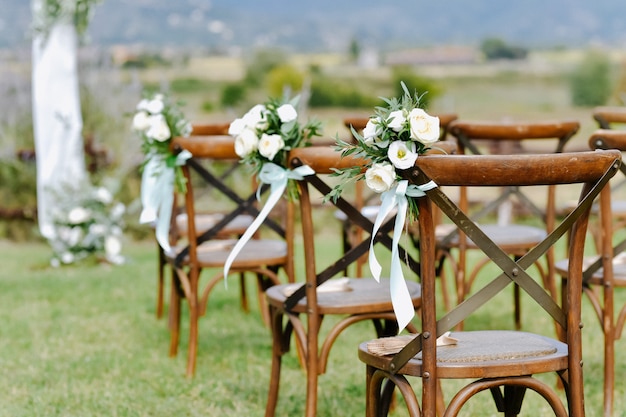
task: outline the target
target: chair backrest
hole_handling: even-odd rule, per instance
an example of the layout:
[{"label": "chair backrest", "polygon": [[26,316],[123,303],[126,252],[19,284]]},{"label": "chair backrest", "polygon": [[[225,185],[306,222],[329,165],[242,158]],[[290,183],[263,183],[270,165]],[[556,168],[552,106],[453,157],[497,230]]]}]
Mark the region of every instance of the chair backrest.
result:
[{"label": "chair backrest", "polygon": [[[538,186],[566,184],[581,184],[582,191],[578,205],[542,242],[519,259],[513,259],[485,235],[474,221],[437,187],[426,192],[426,197],[418,199],[420,244],[420,275],[422,286],[422,333],[392,358],[389,370],[396,373],[421,350],[423,383],[422,396],[424,409],[434,410],[437,388],[437,356],[436,339],[462,321],[512,283],[519,285],[538,306],[532,310],[535,320],[543,312],[554,320],[563,331],[563,341],[568,344],[568,382],[578,388],[573,399],[578,405],[575,409],[582,416],[582,348],[580,322],[581,316],[582,264],[587,222],[593,201],[620,166],[621,155],[617,150],[588,152],[534,155],[432,156],[418,158],[415,167],[407,173],[407,179],[413,184],[424,184],[432,180],[440,186],[470,186],[485,187]],[[454,222],[501,270],[481,288],[455,308],[438,318],[435,287],[436,269],[435,224],[432,219],[435,206]],[[569,278],[563,304],[546,292],[525,270],[565,235],[569,240]]]},{"label": "chair backrest", "polygon": [[[234,162],[233,168],[240,169],[246,168],[239,163],[239,159],[234,149],[234,138],[230,136],[219,135],[209,136],[196,135],[188,137],[178,137],[174,139],[172,145],[175,151],[188,150],[193,156],[181,167],[187,181],[187,187],[184,197],[184,203],[187,220],[187,247],[178,254],[176,261],[180,264],[188,254],[192,263],[196,262],[195,256],[199,245],[218,236],[223,229],[239,216],[243,214],[249,214],[254,218],[258,216],[259,211],[256,205],[257,199],[257,188],[249,186],[253,183],[249,178],[249,172],[242,176],[246,183],[243,187],[240,181],[228,183],[221,172],[217,173],[212,170],[212,164],[222,161]],[[196,227],[196,200],[194,184],[199,178],[206,184],[218,192],[219,196],[230,205],[219,221],[207,230],[201,231]],[[291,217],[287,215],[283,224],[268,217],[263,224],[283,238],[289,238],[287,231],[291,226]],[[269,187],[263,186],[259,192],[264,193]],[[292,239],[286,239],[289,245],[288,251],[292,250],[290,243]]]},{"label": "chair backrest", "polygon": [[623,129],[626,124],[626,107],[614,106],[603,106],[594,108],[593,113],[593,117],[596,121],[601,129],[611,129],[616,127],[621,124]]}]

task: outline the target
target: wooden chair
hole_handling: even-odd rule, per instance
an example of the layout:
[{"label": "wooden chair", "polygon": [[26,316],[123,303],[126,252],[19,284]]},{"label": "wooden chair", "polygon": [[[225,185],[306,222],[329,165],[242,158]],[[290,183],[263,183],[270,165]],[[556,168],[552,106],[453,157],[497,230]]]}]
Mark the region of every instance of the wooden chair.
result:
[{"label": "wooden chair", "polygon": [[[600,196],[599,207],[594,207],[593,211],[598,213],[600,228],[593,234],[601,239],[598,248],[599,252],[597,256],[590,256],[584,259],[583,290],[590,300],[603,331],[604,343],[604,416],[608,417],[613,415],[615,372],[615,344],[621,337],[626,319],[626,304],[619,306],[615,305],[614,293],[617,288],[626,288],[626,239],[615,238],[614,231],[624,230],[626,224],[614,215],[615,210],[621,211],[624,207],[624,201],[615,200],[611,195],[615,187],[605,187]],[[589,140],[589,144],[592,149],[616,149],[622,152],[626,152],[626,131],[608,130],[602,129],[593,133]],[[556,263],[556,272],[565,279],[569,260],[565,259]],[[626,168],[623,164],[619,170],[626,175]],[[618,179],[623,180],[625,177],[613,178],[612,182]]]},{"label": "wooden chair", "polygon": [[[198,337],[198,320],[205,313],[210,293],[214,286],[223,279],[223,266],[237,239],[216,239],[223,229],[239,216],[245,214],[256,217],[259,213],[256,207],[256,190],[252,189],[248,195],[241,195],[241,183],[229,184],[221,179],[217,174],[211,171],[212,164],[201,164],[202,159],[212,162],[238,160],[234,147],[234,139],[229,136],[175,138],[173,144],[175,151],[187,150],[193,155],[182,168],[187,181],[187,190],[185,194],[186,234],[186,242],[180,243],[170,252],[165,254],[167,261],[173,267],[172,287],[170,305],[171,338],[170,345],[170,356],[177,355],[181,314],[181,300],[185,297],[189,310],[190,330],[187,369],[187,376],[193,376],[195,371]],[[264,291],[269,287],[280,283],[279,270],[284,269],[288,278],[292,276],[290,234],[285,231],[291,228],[291,216],[289,211],[285,217],[286,228],[269,218],[263,223],[279,235],[278,239],[259,238],[250,240],[236,258],[229,270],[233,273],[254,273],[257,281],[259,303],[264,320],[269,324],[269,317],[265,302]],[[192,178],[191,172],[195,173],[222,194],[224,199],[231,201],[235,207],[229,213],[222,216],[210,229],[203,231],[196,226],[196,200],[194,196],[196,178]],[[204,287],[200,287],[200,275],[203,269],[218,269]],[[206,203],[213,205],[215,201]]]},{"label": "wooden chair", "polygon": [[[473,200],[473,205],[477,205],[481,208],[472,214],[472,219],[480,222],[482,230],[492,239],[502,246],[511,257],[521,257],[545,237],[553,229],[556,213],[556,187],[551,185],[547,188],[544,206],[524,193],[521,187],[505,187],[493,198],[481,196],[477,203]],[[456,139],[459,147],[459,153],[479,155],[485,153],[500,155],[545,152],[561,153],[570,138],[579,130],[579,123],[574,121],[556,122],[529,122],[519,123],[497,122],[473,122],[457,120],[450,125],[449,134]],[[479,261],[468,271],[468,251],[477,249],[476,244],[456,228],[449,227],[447,233],[438,233],[439,263],[438,270],[445,280],[445,261],[449,262],[455,281],[457,293],[457,303],[462,302],[469,293],[478,275],[490,261],[486,257]],[[549,250],[546,254],[546,266],[537,261],[535,266],[540,270],[544,287],[554,295],[558,292],[554,281],[554,254]],[[533,215],[544,224],[538,226],[519,223],[512,215],[515,211]],[[517,329],[521,328],[519,287],[514,286],[514,318]],[[460,187],[459,192],[459,205],[464,210],[469,210],[470,198],[467,187]],[[498,217],[497,222],[487,219],[489,215]]]},{"label": "wooden chair", "polygon": [[[385,416],[395,387],[398,387],[411,416],[433,417],[437,415],[458,416],[466,402],[479,392],[490,390],[498,412],[506,416],[518,416],[526,390],[534,391],[544,398],[557,416],[584,416],[581,326],[582,263],[584,252],[586,226],[593,200],[619,168],[622,156],[617,150],[539,155],[489,155],[427,156],[418,158],[414,170],[409,171],[408,180],[415,184],[424,184],[431,180],[440,186],[476,186],[480,187],[543,186],[550,184],[580,184],[581,197],[575,210],[567,217],[539,244],[520,258],[512,259],[507,250],[490,239],[474,221],[437,187],[426,192],[426,197],[418,199],[420,240],[420,275],[422,287],[422,328],[419,336],[382,339],[361,343],[358,356],[366,365],[367,416]],[[458,306],[438,318],[435,287],[437,252],[433,214],[436,209],[443,211],[498,267],[480,289]],[[534,320],[548,319],[557,323],[563,339],[556,340],[543,334],[541,326],[538,333],[496,329],[450,332],[448,341],[453,344],[438,346],[438,339],[492,299],[511,283],[519,285],[532,299],[536,305],[532,312]],[[535,281],[527,271],[551,246],[570,237],[568,278],[565,289],[566,302],[562,304]],[[556,372],[564,388],[568,404],[565,408],[557,388],[537,379],[534,374]],[[447,403],[437,385],[445,386],[445,379],[469,379]],[[407,377],[419,377],[422,385],[420,401]]]},{"label": "wooden chair", "polygon": [[[363,182],[358,182],[354,189],[354,205],[361,210],[364,215],[373,221],[378,213],[379,204],[378,200],[374,201],[378,196],[374,194],[367,195],[364,193]],[[339,209],[336,213],[336,218],[341,222],[343,249],[345,253],[353,246],[354,242],[360,242],[362,239],[362,229],[353,225]],[[447,137],[449,125],[459,117],[453,113],[436,113],[432,115],[440,118],[440,141],[445,141]],[[370,117],[348,117],[343,120],[344,126],[352,133],[352,129],[360,133],[365,127]],[[362,274],[362,267],[365,262],[365,258],[361,258],[355,263],[356,269],[355,273],[359,276]],[[448,145],[445,149],[449,149]]]},{"label": "wooden chair", "polygon": [[[164,310],[165,286],[165,273],[167,262],[165,255],[161,247],[157,242],[158,266],[156,312],[157,318],[162,318]],[[187,235],[187,215],[184,210],[184,205],[181,207],[175,207],[173,214],[170,231],[170,241],[175,243],[182,237]],[[217,233],[216,237],[221,238],[231,238],[237,235],[241,235],[254,219],[246,213],[238,216],[230,223]],[[203,124],[193,123],[191,136],[224,136],[228,135],[229,123],[219,123]],[[225,216],[222,212],[208,212],[196,213],[195,225],[198,229],[198,234],[204,232],[212,227]],[[245,287],[241,284],[241,303],[243,308],[247,311],[247,297],[245,291]],[[239,161],[232,161],[232,168],[221,175],[222,178],[228,176],[236,167]]]},{"label": "wooden chair", "polygon": [[613,129],[621,127],[623,129],[626,124],[626,107],[616,106],[601,106],[593,109],[593,117],[598,124],[599,128],[604,129]]},{"label": "wooden chair", "polygon": [[[325,291],[321,285],[329,285],[327,280],[340,274],[368,250],[373,223],[363,216],[360,211],[343,198],[338,199],[335,206],[344,212],[356,224],[363,228],[368,237],[344,254],[340,253],[336,259],[324,259],[324,266],[316,262],[315,242],[319,239],[314,235],[315,225],[314,210],[318,202],[310,195],[326,195],[332,188],[326,181],[333,168],[340,168],[362,164],[362,160],[349,157],[341,158],[341,154],[330,147],[311,147],[293,150],[289,158],[291,168],[307,165],[317,173],[298,182],[300,195],[299,199],[305,269],[305,282],[300,284],[280,285],[269,288],[266,293],[270,309],[272,337],[272,366],[265,417],[274,416],[278,400],[282,357],[289,352],[291,336],[295,336],[297,348],[302,359],[306,375],[306,416],[316,416],[317,405],[318,379],[326,370],[330,350],[340,334],[350,325],[366,320],[372,320],[378,336],[397,334],[398,328],[390,297],[389,280],[382,278],[380,284],[372,278],[342,278],[330,281],[335,288],[340,282],[339,291]],[[376,241],[390,248],[392,239],[387,234],[393,227],[394,221],[389,221],[381,227]],[[415,308],[420,306],[420,286],[415,282],[408,282],[408,289]],[[323,318],[330,315],[342,317],[325,333],[323,340],[320,334]],[[401,259],[416,268],[411,256],[400,247]]]}]

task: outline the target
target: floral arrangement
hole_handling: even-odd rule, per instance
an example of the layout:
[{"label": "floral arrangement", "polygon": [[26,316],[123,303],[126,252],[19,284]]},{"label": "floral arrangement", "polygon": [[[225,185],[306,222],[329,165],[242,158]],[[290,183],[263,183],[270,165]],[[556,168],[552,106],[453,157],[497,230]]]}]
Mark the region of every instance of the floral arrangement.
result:
[{"label": "floral arrangement", "polygon": [[64,264],[71,264],[92,256],[114,264],[120,264],[125,260],[121,254],[122,246],[124,204],[114,202],[112,194],[106,187],[96,187],[86,184],[80,186],[65,186],[60,189],[58,195],[58,203],[53,214],[53,221],[56,232],[56,239],[51,240],[51,245],[54,253],[50,264],[55,267]]},{"label": "floral arrangement", "polygon": [[235,138],[235,151],[242,161],[253,166],[256,173],[259,174],[263,166],[268,163],[272,163],[281,167],[286,168],[288,152],[292,149],[304,146],[310,146],[312,137],[319,136],[320,124],[317,122],[310,122],[301,127],[298,121],[298,114],[296,110],[298,97],[284,104],[277,99],[271,99],[265,103],[256,105],[249,110],[243,117],[235,119],[230,125],[229,134]]},{"label": "floral arrangement", "polygon": [[143,99],[138,103],[132,122],[132,129],[139,134],[142,140],[141,149],[145,156],[144,166],[151,160],[156,159],[157,162],[175,170],[175,181],[176,187],[180,192],[185,192],[185,179],[177,161],[177,156],[173,154],[170,147],[172,138],[179,136],[188,136],[192,131],[191,125],[185,118],[180,103],[173,103],[166,94],[158,93],[145,94]]},{"label": "floral arrangement", "polygon": [[[431,115],[419,107],[420,98],[417,94],[411,95],[403,82],[404,95],[400,98],[383,99],[388,106],[375,108],[375,113],[368,121],[361,134],[352,128],[352,132],[356,140],[355,144],[338,139],[337,149],[345,156],[352,155],[366,159],[365,172],[361,166],[353,167],[342,170],[337,170],[336,174],[345,180],[335,187],[328,198],[338,198],[348,180],[365,180],[367,186],[373,191],[381,194],[394,189],[403,179],[399,172],[413,167],[418,156],[426,152],[439,140],[440,134],[439,118]],[[409,198],[409,212],[412,217],[417,217],[417,211],[415,203]]]},{"label": "floral arrangement", "polygon": [[93,8],[104,0],[42,0],[39,2],[35,2],[35,8],[33,12],[34,20],[34,29],[36,33],[40,33],[46,38],[54,25],[63,21],[71,23],[75,26],[77,33],[81,38],[84,37],[86,31],[93,14]]}]

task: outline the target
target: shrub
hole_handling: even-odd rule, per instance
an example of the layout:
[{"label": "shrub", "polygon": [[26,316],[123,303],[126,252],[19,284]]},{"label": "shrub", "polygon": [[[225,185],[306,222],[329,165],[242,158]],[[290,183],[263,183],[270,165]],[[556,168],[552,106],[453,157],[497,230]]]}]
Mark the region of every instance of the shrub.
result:
[{"label": "shrub", "polygon": [[283,97],[286,88],[291,89],[290,97],[301,91],[304,77],[302,73],[290,65],[281,65],[273,68],[267,75],[267,86],[270,97]]},{"label": "shrub", "polygon": [[220,100],[220,104],[225,107],[233,107],[240,103],[245,97],[246,93],[246,89],[244,85],[240,83],[231,83],[227,84],[222,88]]},{"label": "shrub", "polygon": [[572,104],[576,106],[596,106],[605,104],[611,94],[610,69],[610,62],[607,55],[598,51],[589,51],[585,55],[580,63],[571,74],[570,85]]},{"label": "shrub", "polygon": [[415,73],[411,68],[403,66],[394,67],[392,71],[392,84],[394,89],[393,96],[400,97],[404,94],[401,85],[401,81],[405,83],[410,93],[415,92],[421,96],[420,105],[422,108],[427,109],[434,99],[441,94],[441,87],[434,81]]},{"label": "shrub", "polygon": [[315,76],[312,81],[309,105],[312,107],[336,107],[359,108],[371,108],[381,104],[380,99],[363,93],[355,87],[343,81],[334,80],[330,78],[322,76]]}]

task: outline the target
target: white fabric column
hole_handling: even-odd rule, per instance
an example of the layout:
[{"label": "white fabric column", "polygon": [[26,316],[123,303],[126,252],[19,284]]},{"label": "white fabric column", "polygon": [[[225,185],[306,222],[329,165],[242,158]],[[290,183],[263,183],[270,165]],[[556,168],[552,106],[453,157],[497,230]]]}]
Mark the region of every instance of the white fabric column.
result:
[{"label": "white fabric column", "polygon": [[[69,23],[59,23],[52,27],[47,38],[39,35],[33,40],[32,63],[32,75],[33,121],[36,153],[38,221],[41,234],[48,239],[54,239],[56,235],[52,220],[52,215],[56,199],[52,191],[66,184],[76,184],[86,180],[86,174],[82,133],[82,125],[77,68],[77,49],[78,39],[75,27]],[[36,10],[36,4],[41,0],[33,0],[33,9]]]}]

